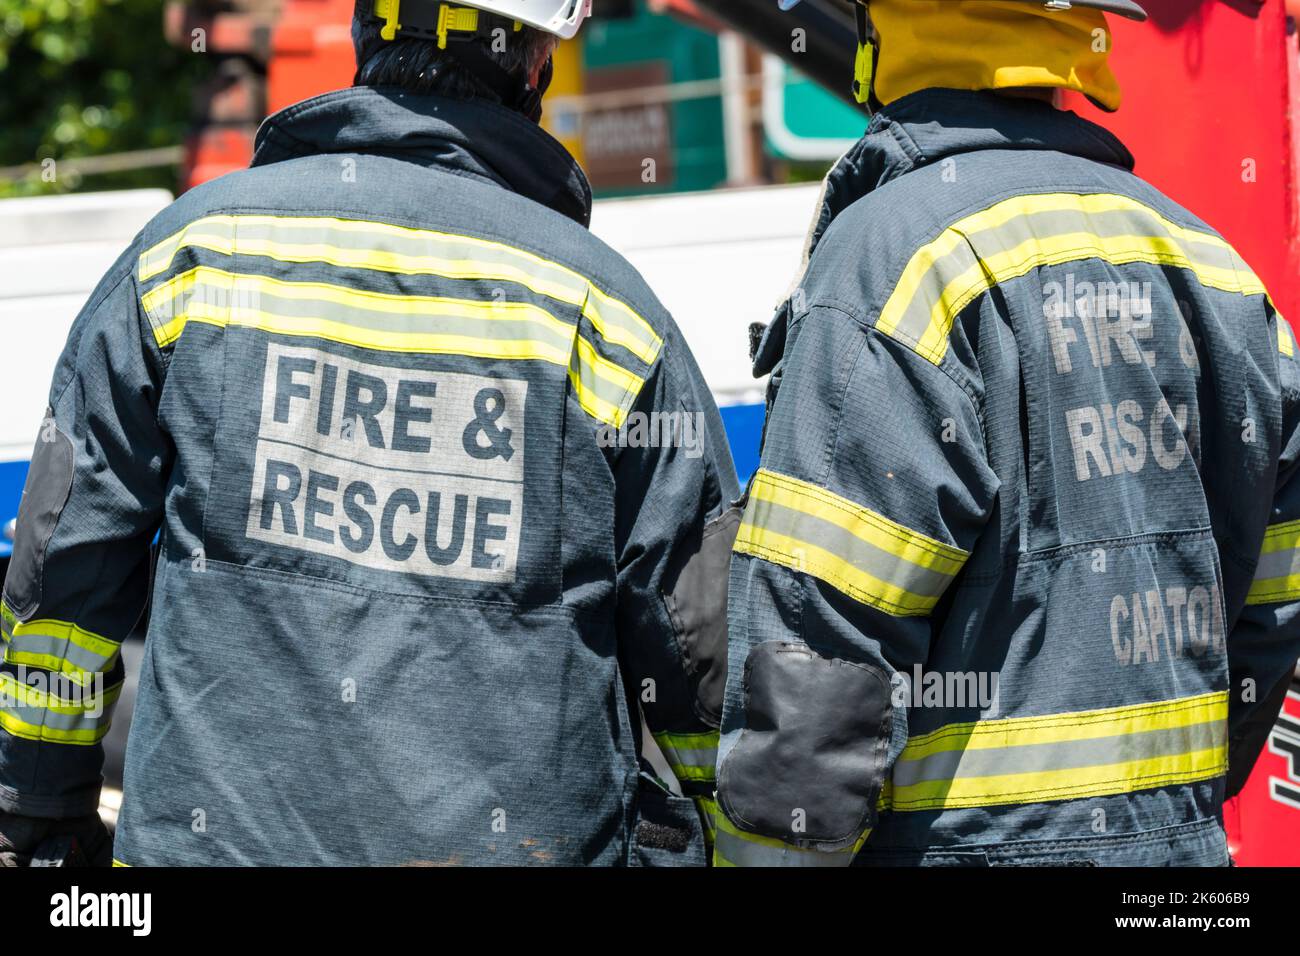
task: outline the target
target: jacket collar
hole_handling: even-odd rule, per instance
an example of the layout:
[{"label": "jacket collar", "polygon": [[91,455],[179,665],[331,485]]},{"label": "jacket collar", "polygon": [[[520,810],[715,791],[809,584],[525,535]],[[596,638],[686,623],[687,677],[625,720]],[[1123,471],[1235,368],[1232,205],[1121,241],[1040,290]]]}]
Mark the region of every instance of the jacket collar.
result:
[{"label": "jacket collar", "polygon": [[929,88],[903,97],[882,108],[873,118],[864,137],[838,162],[827,178],[824,202],[810,238],[813,246],[837,214],[865,194],[913,170],[959,154],[982,150],[1040,150],[1066,153],[1132,170],[1134,157],[1113,134],[1090,121],[1037,100],[1004,96],[989,92]]},{"label": "jacket collar", "polygon": [[[1132,170],[1135,162],[1129,150],[1109,131],[1070,112],[1062,111],[1045,102],[982,91],[927,89],[902,97],[879,110],[873,117],[863,138],[849,150],[828,174],[807,241],[801,270],[791,289],[801,283],[814,249],[836,216],[865,195],[906,173],[960,154],[983,150],[1057,151]],[[790,305],[788,301],[761,335],[751,332],[751,356],[755,378],[771,372],[783,356]]]},{"label": "jacket collar", "polygon": [[543,204],[587,226],[591,215],[591,188],[581,168],[563,146],[540,127],[507,108],[483,101],[466,101],[390,88],[355,87],[322,95],[291,106],[266,119],[257,133],[252,166],[262,166],[293,158],[325,153],[375,153],[490,182]]}]

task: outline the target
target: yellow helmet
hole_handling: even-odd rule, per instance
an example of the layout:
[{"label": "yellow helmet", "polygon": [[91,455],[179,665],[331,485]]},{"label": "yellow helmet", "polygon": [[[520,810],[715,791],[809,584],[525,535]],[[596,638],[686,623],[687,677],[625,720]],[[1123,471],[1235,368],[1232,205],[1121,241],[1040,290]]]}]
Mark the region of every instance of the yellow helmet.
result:
[{"label": "yellow helmet", "polygon": [[[856,14],[858,37],[858,48],[854,75],[853,90],[856,101],[873,108],[877,106],[873,92],[873,78],[875,74],[877,47],[871,36],[868,19],[868,10],[872,0],[840,0],[853,7]],[[1012,0],[1026,4],[1032,4],[1049,13],[1056,12],[1064,13],[1076,8],[1090,8],[1124,17],[1133,20],[1144,21],[1148,18],[1145,10],[1134,0]],[[800,4],[803,0],[777,0],[781,10],[791,10]],[[984,0],[967,0],[967,2],[984,2]]]},{"label": "yellow helmet", "polygon": [[[1048,10],[1067,10],[1074,6],[1098,9],[1143,22],[1147,17],[1145,10],[1135,0],[1021,0],[1019,2],[1034,3]],[[790,10],[799,4],[802,0],[778,0],[780,10]],[[870,0],[858,0],[862,5],[867,5]]]}]

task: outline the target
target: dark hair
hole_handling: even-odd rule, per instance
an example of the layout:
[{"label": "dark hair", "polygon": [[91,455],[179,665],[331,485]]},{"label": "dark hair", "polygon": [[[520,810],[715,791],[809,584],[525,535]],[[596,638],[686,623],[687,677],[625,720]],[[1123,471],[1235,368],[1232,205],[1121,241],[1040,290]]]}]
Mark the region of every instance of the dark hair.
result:
[{"label": "dark hair", "polygon": [[[382,40],[380,34],[382,24],[367,15],[373,0],[357,0],[351,29],[358,66],[355,82],[358,86],[396,86],[416,93],[430,93],[463,99],[481,98],[500,103],[500,97],[452,54],[439,49],[435,41],[418,38],[399,38],[391,42]],[[493,39],[486,37],[466,41],[479,44],[488,57],[511,74],[527,76],[550,50],[552,37],[544,32],[525,25],[521,31],[506,33],[504,49],[493,51]]]}]

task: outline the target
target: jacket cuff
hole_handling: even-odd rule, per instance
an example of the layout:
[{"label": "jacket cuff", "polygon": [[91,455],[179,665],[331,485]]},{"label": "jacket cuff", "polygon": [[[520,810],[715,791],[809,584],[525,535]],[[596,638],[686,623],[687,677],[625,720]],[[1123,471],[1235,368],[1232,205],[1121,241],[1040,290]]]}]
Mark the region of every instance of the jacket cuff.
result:
[{"label": "jacket cuff", "polygon": [[0,811],[36,818],[61,819],[75,818],[98,812],[102,783],[98,783],[90,787],[64,795],[40,795],[22,793],[0,784]]}]

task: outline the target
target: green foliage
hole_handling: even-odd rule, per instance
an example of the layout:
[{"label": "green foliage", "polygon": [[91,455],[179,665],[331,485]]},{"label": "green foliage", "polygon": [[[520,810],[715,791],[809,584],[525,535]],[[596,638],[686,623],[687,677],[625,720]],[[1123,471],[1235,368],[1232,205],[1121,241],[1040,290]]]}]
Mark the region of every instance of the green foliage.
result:
[{"label": "green foliage", "polygon": [[[169,46],[163,38],[163,0],[0,0],[0,167],[181,144],[189,124],[190,87],[205,72],[204,56]],[[0,180],[0,196],[150,186],[175,188],[176,168],[166,167],[80,178],[59,168],[54,182],[45,182],[39,172],[19,182]]]}]

